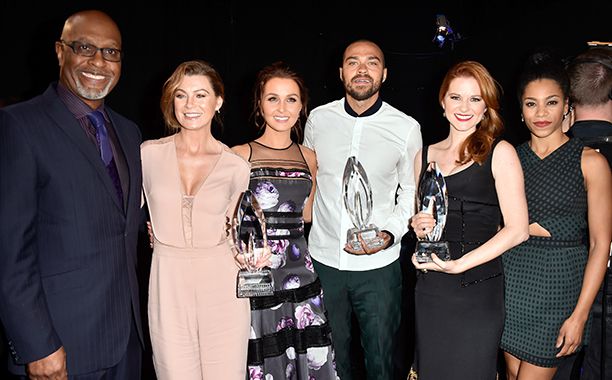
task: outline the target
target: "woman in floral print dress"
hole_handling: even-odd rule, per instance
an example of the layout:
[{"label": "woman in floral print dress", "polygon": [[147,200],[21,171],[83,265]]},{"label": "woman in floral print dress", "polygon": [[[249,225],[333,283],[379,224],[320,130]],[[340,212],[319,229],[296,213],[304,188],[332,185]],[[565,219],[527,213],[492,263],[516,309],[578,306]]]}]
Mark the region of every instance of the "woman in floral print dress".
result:
[{"label": "woman in floral print dress", "polygon": [[266,216],[268,239],[272,254],[268,264],[274,275],[275,293],[271,296],[251,298],[251,336],[248,353],[248,378],[269,380],[280,379],[337,379],[330,330],[326,316],[320,283],[314,270],[304,235],[304,222],[310,222],[313,195],[315,187],[316,161],[314,152],[292,141],[292,131],[298,135],[301,131],[301,119],[306,119],[307,92],[302,79],[282,63],[278,62],[261,70],[257,77],[254,100],[254,114],[258,125],[263,131],[262,135],[250,143],[234,147],[234,151],[252,163],[250,186]]}]

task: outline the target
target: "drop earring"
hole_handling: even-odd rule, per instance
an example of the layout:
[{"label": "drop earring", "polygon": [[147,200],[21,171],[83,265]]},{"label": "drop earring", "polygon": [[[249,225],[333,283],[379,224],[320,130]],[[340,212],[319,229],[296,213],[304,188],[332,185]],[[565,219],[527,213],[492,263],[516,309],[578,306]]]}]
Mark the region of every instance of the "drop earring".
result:
[{"label": "drop earring", "polygon": [[522,114],[521,117],[521,122],[524,122],[524,118]]}]

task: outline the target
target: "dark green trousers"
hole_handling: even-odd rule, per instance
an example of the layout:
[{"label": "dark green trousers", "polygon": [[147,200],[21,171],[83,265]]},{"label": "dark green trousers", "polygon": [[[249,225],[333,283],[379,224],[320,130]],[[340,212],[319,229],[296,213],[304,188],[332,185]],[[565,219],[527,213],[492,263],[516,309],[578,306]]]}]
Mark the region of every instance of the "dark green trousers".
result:
[{"label": "dark green trousers", "polygon": [[383,380],[392,379],[394,339],[401,317],[401,298],[402,278],[399,260],[383,268],[366,271],[342,271],[322,264],[313,260],[315,269],[322,283],[325,304],[331,329],[338,377],[343,380],[352,380],[350,351],[351,347],[351,318],[354,311],[359,326],[367,376],[368,380]]}]

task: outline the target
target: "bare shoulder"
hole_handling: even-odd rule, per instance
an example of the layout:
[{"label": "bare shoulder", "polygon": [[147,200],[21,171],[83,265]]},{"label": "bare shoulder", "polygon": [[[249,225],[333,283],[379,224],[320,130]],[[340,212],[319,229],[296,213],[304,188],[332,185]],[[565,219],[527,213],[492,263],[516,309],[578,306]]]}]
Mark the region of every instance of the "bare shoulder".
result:
[{"label": "bare shoulder", "polygon": [[236,154],[243,158],[243,159],[248,161],[248,160],[250,156],[250,146],[247,144],[243,144],[239,145],[236,145],[231,148],[231,151]]},{"label": "bare shoulder", "polygon": [[523,172],[520,160],[514,146],[505,140],[502,140],[497,143],[492,153],[491,162],[492,173],[494,178],[505,183],[509,181],[512,182],[516,182],[519,178],[523,179]]},{"label": "bare shoulder", "polygon": [[589,172],[598,173],[604,171],[609,171],[610,169],[608,162],[604,155],[593,149],[589,147],[584,147],[582,154],[582,166],[584,172]]},{"label": "bare shoulder", "polygon": [[497,161],[502,160],[502,161],[518,159],[518,155],[514,146],[505,140],[500,140],[494,148],[492,154],[493,155],[492,159],[494,162]]},{"label": "bare shoulder", "polygon": [[300,144],[299,146],[302,152],[302,153],[307,161],[312,160],[316,160],[316,156],[315,151],[305,146]]},{"label": "bare shoulder", "polygon": [[313,150],[300,144],[299,147],[305,159],[308,166],[312,169],[317,167],[316,154]]}]

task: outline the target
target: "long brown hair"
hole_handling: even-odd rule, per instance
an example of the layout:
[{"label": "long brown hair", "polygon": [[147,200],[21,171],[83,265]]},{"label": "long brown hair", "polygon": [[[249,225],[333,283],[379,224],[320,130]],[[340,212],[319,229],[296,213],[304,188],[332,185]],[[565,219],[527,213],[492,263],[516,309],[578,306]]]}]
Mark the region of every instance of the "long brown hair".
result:
[{"label": "long brown hair", "polygon": [[482,119],[476,127],[476,131],[465,140],[460,148],[458,164],[464,164],[472,160],[478,164],[482,164],[490,153],[494,140],[503,132],[503,121],[499,113],[500,105],[499,99],[501,87],[482,64],[474,61],[464,61],[456,64],[448,71],[441,85],[439,93],[439,102],[441,104],[449,88],[451,81],[457,78],[464,77],[470,77],[475,79],[479,86],[482,98],[487,108]]},{"label": "long brown hair", "polygon": [[274,78],[291,79],[298,85],[302,106],[299,117],[296,122],[292,127],[291,131],[295,138],[296,142],[301,143],[302,137],[302,122],[305,122],[308,115],[308,91],[302,78],[285,63],[281,61],[277,61],[265,67],[258,72],[254,88],[252,116],[256,126],[260,133],[265,129],[265,122],[261,110],[261,99],[266,83]]}]

